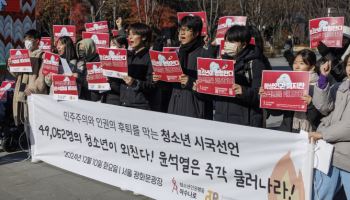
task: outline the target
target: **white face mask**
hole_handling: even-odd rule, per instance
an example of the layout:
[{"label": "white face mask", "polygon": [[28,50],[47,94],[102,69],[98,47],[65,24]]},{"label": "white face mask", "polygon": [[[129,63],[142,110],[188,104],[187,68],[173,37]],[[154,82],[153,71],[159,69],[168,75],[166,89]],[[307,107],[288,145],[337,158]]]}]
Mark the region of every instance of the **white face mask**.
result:
[{"label": "white face mask", "polygon": [[232,56],[237,56],[237,54],[245,47],[239,42],[228,42],[226,41],[224,46],[224,50],[227,55]]},{"label": "white face mask", "polygon": [[31,51],[32,50],[34,45],[33,46],[33,41],[29,40],[25,40],[24,42],[25,48]]}]

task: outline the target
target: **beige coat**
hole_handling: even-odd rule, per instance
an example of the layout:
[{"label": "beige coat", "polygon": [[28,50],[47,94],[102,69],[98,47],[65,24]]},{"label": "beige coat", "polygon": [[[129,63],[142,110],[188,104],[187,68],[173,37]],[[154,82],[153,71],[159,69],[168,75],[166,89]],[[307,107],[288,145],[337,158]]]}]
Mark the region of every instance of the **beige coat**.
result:
[{"label": "beige coat", "polygon": [[41,72],[42,71],[41,66],[41,59],[42,51],[38,49],[30,53],[31,64],[33,68],[33,72],[29,73],[10,73],[17,79],[16,82],[13,101],[13,115],[16,125],[22,124],[27,117],[27,103],[26,105],[27,100],[24,90],[29,89],[35,94],[47,94],[47,87],[44,80],[44,77]]},{"label": "beige coat", "polygon": [[338,83],[332,86],[327,85],[327,87],[323,90],[317,87],[314,88],[313,104],[322,114],[329,115],[322,119],[317,131],[321,133],[325,141],[334,145],[335,149],[333,155],[333,165],[339,168],[350,172],[350,80],[344,80],[342,83]]}]

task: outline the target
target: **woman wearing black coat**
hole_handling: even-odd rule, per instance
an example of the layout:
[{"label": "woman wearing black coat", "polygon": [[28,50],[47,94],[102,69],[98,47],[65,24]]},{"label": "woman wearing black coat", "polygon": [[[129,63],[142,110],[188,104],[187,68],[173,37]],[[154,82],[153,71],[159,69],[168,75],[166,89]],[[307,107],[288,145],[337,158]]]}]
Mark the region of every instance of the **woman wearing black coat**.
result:
[{"label": "woman wearing black coat", "polygon": [[[107,91],[102,94],[102,102],[108,104],[117,105],[121,105],[120,98],[120,86],[123,82],[123,80],[118,78],[110,77],[108,77],[108,81],[110,85],[111,89],[112,90]],[[112,38],[110,42],[110,48],[115,49],[128,49],[128,42],[126,36],[122,35],[118,35],[118,36]]]},{"label": "woman wearing black coat", "polygon": [[132,51],[128,52],[128,76],[124,77],[122,82],[120,86],[120,101],[122,106],[130,107],[148,110],[154,110],[155,100],[152,95],[153,93],[154,86],[152,82],[152,66],[149,54],[149,47],[151,39],[152,33],[150,27],[144,24],[140,23],[136,23],[129,26],[129,45],[132,49]]},{"label": "woman wearing black coat", "polygon": [[262,109],[259,108],[259,97],[258,93],[261,82],[262,71],[267,67],[263,59],[262,51],[259,48],[249,44],[251,37],[251,33],[247,27],[235,25],[228,30],[225,36],[225,42],[223,59],[231,59],[235,60],[234,72],[235,76],[235,88],[236,97],[224,97],[214,96],[215,110],[214,120],[223,122],[258,127],[262,127],[263,121]]}]

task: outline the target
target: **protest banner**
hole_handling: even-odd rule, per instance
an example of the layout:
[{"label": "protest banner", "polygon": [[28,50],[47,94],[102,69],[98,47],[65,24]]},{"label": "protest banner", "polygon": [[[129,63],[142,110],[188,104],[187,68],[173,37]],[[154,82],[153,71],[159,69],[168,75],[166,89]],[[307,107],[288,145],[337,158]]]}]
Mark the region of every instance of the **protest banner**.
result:
[{"label": "protest banner", "polygon": [[75,101],[78,100],[78,93],[76,81],[76,78],[72,76],[68,76],[62,75],[53,74],[52,77],[52,86],[50,87],[53,87],[53,98],[56,100]]},{"label": "protest banner", "polygon": [[309,21],[310,43],[310,48],[316,48],[321,40],[326,46],[331,47],[342,47],[343,34],[344,18],[345,17],[326,17],[322,18],[312,19]]},{"label": "protest banner", "polygon": [[32,72],[32,67],[29,54],[29,50],[25,49],[10,49],[10,57],[9,66],[10,72]]},{"label": "protest banner", "polygon": [[51,52],[51,38],[49,37],[41,37],[40,44],[39,43],[39,48],[43,51],[47,52]]},{"label": "protest banner", "polygon": [[112,35],[115,37],[119,35],[119,31],[114,29],[112,31]]},{"label": "protest banner", "polygon": [[180,47],[163,47],[163,52],[178,52]]},{"label": "protest banner", "polygon": [[42,72],[45,76],[49,74],[50,73],[56,74],[58,73],[59,63],[60,56],[57,54],[52,53],[48,52],[45,52],[44,55],[42,66]]},{"label": "protest banner", "polygon": [[[31,95],[29,102],[29,111],[30,121],[33,138],[33,158],[81,175],[115,186],[123,188],[156,199],[203,199],[235,199],[239,200],[256,199],[266,199],[271,200],[280,199],[307,200],[311,190],[310,176],[312,167],[308,168],[309,161],[308,152],[308,134],[294,134],[290,133],[186,117],[79,100],[58,102],[46,95]],[[47,112],[47,108],[51,108],[53,114]]]},{"label": "protest banner", "polygon": [[154,73],[157,75],[160,75],[160,79],[161,81],[170,82],[180,82],[178,77],[182,74],[183,74],[181,66],[176,52],[172,51],[173,52],[162,52],[150,50],[150,56]]},{"label": "protest banner", "polygon": [[216,59],[204,58],[198,58],[197,61],[198,74],[197,85],[197,92],[214,95],[234,97],[235,96],[234,85],[234,67],[235,61],[233,60]]},{"label": "protest banner", "polygon": [[109,40],[110,42],[109,34],[107,33],[98,33],[86,32],[82,32],[82,37],[83,39],[88,38],[93,40],[96,46],[96,48],[109,48]]},{"label": "protest banner", "polygon": [[76,40],[76,26],[74,25],[53,25],[53,31],[55,44],[59,38],[63,36],[68,36],[72,39],[75,44]]},{"label": "protest banner", "polygon": [[228,29],[234,25],[239,25],[244,26],[246,25],[247,17],[245,16],[223,16],[225,17],[220,17],[218,21],[218,24],[216,36],[216,40],[217,44],[220,44],[220,41],[223,40],[226,33]]},{"label": "protest banner", "polygon": [[100,22],[85,23],[85,28],[86,32],[101,33],[107,33],[109,32],[108,23],[107,21],[98,21]]},{"label": "protest banner", "polygon": [[15,87],[15,81],[4,81],[1,83],[0,90],[0,102],[7,102],[7,92],[9,91],[13,91]]},{"label": "protest banner", "polygon": [[306,112],[307,108],[306,102],[302,100],[302,96],[309,93],[309,72],[299,71],[276,71],[264,70],[262,76],[262,86],[264,90],[264,94],[260,98],[260,107],[263,108],[273,109],[286,110]]},{"label": "protest banner", "polygon": [[121,78],[128,75],[127,54],[127,50],[125,49],[118,49],[102,48],[98,48],[98,53],[99,53],[102,66],[103,70],[103,75],[108,77]]},{"label": "protest banner", "polygon": [[108,79],[104,76],[103,75],[102,65],[101,62],[88,62],[87,64],[86,62],[87,71],[87,75],[88,89],[91,90],[97,90],[101,91],[110,90],[110,84],[108,83]]}]

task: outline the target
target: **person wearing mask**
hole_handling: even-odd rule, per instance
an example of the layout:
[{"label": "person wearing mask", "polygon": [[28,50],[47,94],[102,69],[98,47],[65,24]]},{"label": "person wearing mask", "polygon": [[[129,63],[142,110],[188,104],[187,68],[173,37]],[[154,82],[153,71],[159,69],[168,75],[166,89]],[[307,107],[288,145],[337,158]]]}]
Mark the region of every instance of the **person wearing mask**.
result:
[{"label": "person wearing mask", "polygon": [[[28,107],[27,101],[27,97],[33,94],[47,94],[47,87],[45,83],[44,77],[42,74],[41,64],[43,59],[43,52],[39,49],[39,45],[41,37],[39,32],[33,29],[32,29],[25,33],[24,38],[24,44],[25,48],[29,50],[29,55],[32,68],[32,72],[28,73],[9,73],[16,78],[16,82],[14,91],[13,102],[13,109],[12,109],[14,121],[15,124],[19,130],[24,130],[25,137],[27,142],[27,146],[29,149],[29,156],[31,156],[30,143],[31,143],[30,136],[30,129]],[[30,160],[34,163],[39,162],[39,160]],[[7,64],[11,64],[11,60],[9,59]]]},{"label": "person wearing mask", "polygon": [[262,71],[266,68],[261,50],[255,46],[250,44],[250,41],[252,36],[248,27],[244,26],[234,25],[228,29],[225,35],[224,52],[222,56],[223,59],[235,60],[234,74],[235,80],[234,90],[236,95],[235,97],[231,97],[213,96],[215,108],[214,120],[217,121],[250,126],[259,127],[263,127],[263,118],[262,111],[259,107],[259,99],[258,92],[261,81]]},{"label": "person wearing mask", "polygon": [[[205,99],[192,90],[193,83],[197,78],[197,57],[213,57],[216,55],[211,55],[209,51],[203,48],[204,42],[201,36],[202,25],[202,20],[197,16],[185,16],[180,23],[179,38],[181,45],[178,54],[183,73],[179,78],[179,83],[172,83],[172,94],[169,102],[168,113],[173,114],[205,119],[212,119],[212,110],[213,112],[212,102]],[[153,75],[153,82],[159,82],[159,76]]]},{"label": "person wearing mask", "polygon": [[16,126],[19,126],[25,123],[29,123],[28,119],[27,96],[34,94],[47,94],[47,88],[45,84],[44,77],[41,73],[41,67],[43,52],[39,49],[39,45],[41,37],[39,32],[33,29],[27,32],[24,36],[24,44],[25,48],[29,50],[29,54],[32,67],[32,72],[28,73],[11,73],[16,79],[16,83],[14,92],[13,103],[13,115]]},{"label": "person wearing mask", "polygon": [[78,57],[77,70],[77,83],[79,95],[79,99],[91,101],[100,101],[101,99],[101,95],[99,91],[92,91],[88,89],[87,74],[86,62],[100,62],[100,58],[96,51],[96,46],[93,40],[91,39],[82,39],[77,43],[76,48]]}]

